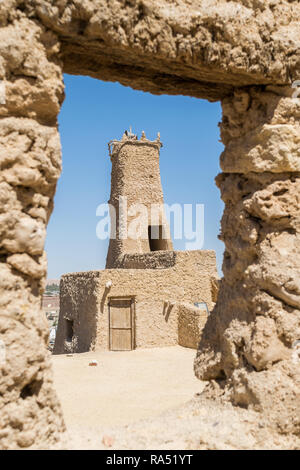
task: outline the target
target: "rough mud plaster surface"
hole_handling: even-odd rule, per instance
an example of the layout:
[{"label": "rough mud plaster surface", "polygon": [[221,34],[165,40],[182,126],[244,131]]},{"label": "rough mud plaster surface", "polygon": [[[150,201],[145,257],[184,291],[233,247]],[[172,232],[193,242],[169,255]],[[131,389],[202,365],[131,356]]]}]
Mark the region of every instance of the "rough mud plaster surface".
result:
[{"label": "rough mud plaster surface", "polygon": [[56,445],[64,428],[60,407],[53,389],[49,354],[47,350],[48,336],[48,325],[41,309],[40,295],[43,291],[47,265],[46,256],[43,250],[47,224],[52,208],[56,181],[60,173],[60,142],[55,120],[63,98],[63,86],[60,66],[56,60],[51,61],[52,47],[56,50],[57,42],[54,36],[36,23],[25,17],[23,13],[14,9],[16,2],[0,2],[0,79],[5,81],[6,102],[0,105],[0,255],[0,339],[4,342],[6,356],[0,365],[0,449],[7,449],[35,447],[40,448]]},{"label": "rough mud plaster surface", "polygon": [[[222,169],[227,171],[216,178],[226,208],[221,223],[221,237],[225,244],[223,267],[224,274],[216,306],[205,327],[195,363],[195,370],[198,377],[205,380],[216,379],[220,387],[211,392],[213,397],[217,392],[236,404],[260,410],[284,433],[300,434],[300,360],[294,344],[300,339],[300,184],[299,161],[299,109],[291,98],[267,92],[258,93],[255,89],[249,94],[238,94],[223,101],[223,120],[221,124],[221,134],[226,147],[221,159]],[[238,152],[241,158],[236,158]]]},{"label": "rough mud plaster surface", "polygon": [[[180,316],[182,302],[207,302],[209,308],[213,307],[211,278],[217,277],[215,252],[210,250],[176,252],[176,263],[173,267],[164,269],[107,269],[100,271],[68,274],[63,276],[61,282],[61,304],[58,330],[54,353],[65,353],[72,348],[74,352],[84,352],[95,349],[108,349],[109,342],[108,303],[110,297],[127,296],[135,296],[135,339],[137,348],[168,346],[178,344],[178,316]],[[74,337],[71,345],[66,344],[66,326],[65,319],[71,319],[74,323]],[[197,325],[191,325],[190,331],[197,333]],[[106,285],[108,281],[112,282],[111,288],[107,290]]]},{"label": "rough mud plaster surface", "polygon": [[116,80],[126,85],[154,93],[183,94],[214,100],[222,98],[234,87],[255,84],[288,84],[297,79],[300,61],[299,57],[300,35],[298,19],[300,15],[300,3],[295,1],[273,0],[268,2],[261,0],[226,1],[222,0],[140,0],[28,0],[26,4],[26,11],[56,33],[61,41],[61,54],[65,72],[86,75],[110,81]]},{"label": "rough mud plaster surface", "polygon": [[180,303],[178,306],[178,344],[184,347],[189,348],[197,349],[201,338],[202,331],[207,321],[208,316],[207,312],[194,306],[193,304],[185,303]]},{"label": "rough mud plaster surface", "polygon": [[[60,313],[54,350],[54,354],[73,352],[84,352],[90,350],[96,339],[97,315],[99,308],[99,289],[98,287],[100,272],[92,271],[91,272],[79,273],[72,275],[66,275],[62,276],[60,284]],[[67,323],[66,320],[73,322],[73,337],[68,337]]]},{"label": "rough mud plaster surface", "polygon": [[176,264],[176,253],[173,251],[167,251],[163,250],[150,253],[142,254],[125,254],[123,257],[119,267],[126,269],[160,269],[172,267]]}]

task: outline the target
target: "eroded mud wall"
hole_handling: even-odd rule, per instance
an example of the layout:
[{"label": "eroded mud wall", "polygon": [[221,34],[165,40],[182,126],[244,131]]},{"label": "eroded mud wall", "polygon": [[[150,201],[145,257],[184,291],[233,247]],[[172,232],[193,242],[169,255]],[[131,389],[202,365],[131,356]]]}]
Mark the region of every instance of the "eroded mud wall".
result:
[{"label": "eroded mud wall", "polygon": [[216,306],[206,325],[195,363],[196,374],[200,379],[217,381],[220,387],[211,392],[223,394],[235,404],[243,406],[251,406],[265,414],[271,423],[275,423],[281,431],[300,433],[300,362],[297,350],[297,342],[300,338],[300,127],[300,100],[292,98],[290,90],[283,88],[262,89],[254,87],[246,90],[237,90],[234,95],[223,100],[223,117],[221,125],[221,134],[225,149],[221,157],[222,173],[216,178],[225,206],[221,224],[221,237],[225,244],[223,267],[224,275]]},{"label": "eroded mud wall", "polygon": [[61,170],[61,155],[60,142],[57,126],[57,117],[63,98],[63,84],[60,64],[55,59],[59,45],[54,35],[26,17],[21,10],[5,9],[5,5],[0,5],[0,76],[1,82],[0,129],[0,156],[1,160],[0,195],[0,338],[3,349],[0,366],[0,449],[35,446],[48,447],[57,443],[64,428],[60,407],[53,389],[50,362],[50,354],[47,350],[48,336],[48,325],[44,314],[41,309],[41,296],[44,286],[47,265],[44,247],[47,223],[52,209],[56,182]]}]

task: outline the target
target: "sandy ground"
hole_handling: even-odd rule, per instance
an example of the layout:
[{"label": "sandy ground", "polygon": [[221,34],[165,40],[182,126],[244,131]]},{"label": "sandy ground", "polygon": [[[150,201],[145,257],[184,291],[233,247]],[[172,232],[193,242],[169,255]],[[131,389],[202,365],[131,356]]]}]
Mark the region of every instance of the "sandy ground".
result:
[{"label": "sandy ground", "polygon": [[[159,449],[166,450],[187,449],[191,450],[202,449],[300,449],[300,438],[275,434],[262,419],[261,415],[253,411],[234,407],[229,403],[220,402],[206,398],[201,393],[206,385],[194,377],[193,368],[194,350],[176,346],[167,348],[141,349],[130,352],[104,352],[77,354],[70,357],[65,355],[53,356],[54,382],[61,403],[68,431],[60,447],[66,449],[101,449],[118,450]],[[98,361],[98,367],[89,366],[89,362],[94,359]]]},{"label": "sandy ground", "polygon": [[[69,430],[75,426],[83,431],[85,427],[99,429],[108,426],[124,425],[146,418],[158,416],[165,411],[182,405],[196,394],[202,391],[204,384],[194,377],[193,366],[195,350],[175,346],[163,348],[139,349],[128,352],[103,352],[75,354],[71,357],[64,355],[52,356],[53,363],[55,387],[62,406],[66,424]],[[99,362],[97,367],[88,366],[91,359],[95,359]]]}]

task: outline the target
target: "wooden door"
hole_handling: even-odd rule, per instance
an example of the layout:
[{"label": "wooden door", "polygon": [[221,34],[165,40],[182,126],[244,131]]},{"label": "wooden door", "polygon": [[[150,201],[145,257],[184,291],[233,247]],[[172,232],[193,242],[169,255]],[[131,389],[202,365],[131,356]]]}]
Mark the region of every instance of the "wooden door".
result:
[{"label": "wooden door", "polygon": [[117,351],[125,351],[134,349],[134,298],[111,298],[109,302],[109,328],[110,350]]}]

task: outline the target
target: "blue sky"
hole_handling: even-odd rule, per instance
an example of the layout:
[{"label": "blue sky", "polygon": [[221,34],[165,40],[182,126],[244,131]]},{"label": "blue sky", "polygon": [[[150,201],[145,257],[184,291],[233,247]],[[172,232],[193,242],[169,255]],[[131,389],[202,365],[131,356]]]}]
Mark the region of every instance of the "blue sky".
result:
[{"label": "blue sky", "polygon": [[[131,125],[134,132],[140,135],[143,129],[149,139],[155,139],[159,130],[163,144],[160,159],[161,176],[165,202],[169,204],[178,203],[205,204],[205,239],[203,249],[216,249],[218,266],[220,274],[224,245],[217,238],[219,231],[223,205],[213,178],[220,172],[219,157],[223,147],[219,140],[219,129],[217,125],[221,118],[220,104],[183,96],[156,96],[113,83],[109,83],[85,77],[65,75],[66,98],[59,116],[59,126],[62,144],[63,170],[59,181],[55,198],[55,207],[49,223],[46,245],[48,260],[48,278],[57,278],[67,272],[104,269],[108,242],[100,240],[96,237],[96,225],[100,219],[96,215],[96,207],[109,199],[111,163],[108,154],[107,144],[110,139],[121,138],[124,131]],[[184,249],[186,240],[175,240],[174,248],[179,250]]]}]

